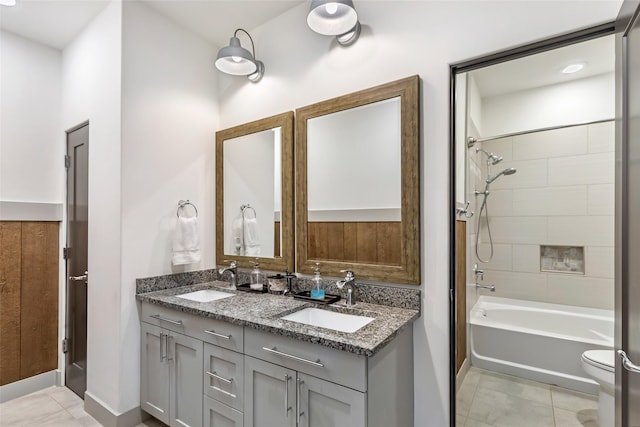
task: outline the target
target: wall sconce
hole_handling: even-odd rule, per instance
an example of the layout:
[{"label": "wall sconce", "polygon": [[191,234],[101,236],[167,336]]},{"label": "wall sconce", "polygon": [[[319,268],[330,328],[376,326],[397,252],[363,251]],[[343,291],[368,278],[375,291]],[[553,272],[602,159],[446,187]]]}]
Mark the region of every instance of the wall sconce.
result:
[{"label": "wall sconce", "polygon": [[314,31],[320,34],[335,36],[338,43],[343,46],[347,46],[354,43],[359,37],[361,30],[361,26],[352,0],[312,0],[309,13],[307,17],[307,25]]},{"label": "wall sconce", "polygon": [[[252,82],[257,82],[264,76],[265,67],[263,62],[255,59],[255,50],[254,43],[249,33],[241,27],[234,31],[234,36],[230,38],[230,42],[228,46],[224,47],[219,50],[215,64],[218,69],[225,73],[233,75],[245,75]],[[252,53],[241,46],[240,41],[236,34],[240,31],[244,32],[250,39],[252,46]]]}]

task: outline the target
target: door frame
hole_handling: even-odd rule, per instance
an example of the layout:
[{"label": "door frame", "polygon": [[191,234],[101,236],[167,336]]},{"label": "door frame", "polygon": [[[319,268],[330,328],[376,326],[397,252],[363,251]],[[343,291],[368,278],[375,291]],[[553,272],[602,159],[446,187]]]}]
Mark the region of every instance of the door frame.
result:
[{"label": "door frame", "polygon": [[456,63],[450,65],[449,145],[450,149],[449,164],[450,177],[449,184],[449,294],[449,359],[450,363],[449,374],[450,391],[449,396],[450,426],[456,426],[456,362],[455,358],[456,346],[456,303],[457,299],[456,290],[456,243],[455,235],[456,207],[456,151],[456,75],[508,61],[609,35],[613,35],[615,31],[615,23],[613,21],[589,28],[568,33],[541,41],[523,45],[518,47]]}]

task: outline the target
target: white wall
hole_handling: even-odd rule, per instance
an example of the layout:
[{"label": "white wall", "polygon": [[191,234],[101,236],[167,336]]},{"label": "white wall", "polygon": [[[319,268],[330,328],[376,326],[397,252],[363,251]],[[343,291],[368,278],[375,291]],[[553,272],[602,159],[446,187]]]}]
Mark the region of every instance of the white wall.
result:
[{"label": "white wall", "polygon": [[63,156],[65,151],[60,123],[61,83],[61,72],[62,56],[60,51],[31,41],[7,32],[0,31],[0,109],[2,113],[0,124],[0,201],[9,201],[62,203],[64,198],[64,177]]},{"label": "white wall", "polygon": [[463,60],[612,19],[620,5],[616,2],[567,1],[563,2],[441,2],[359,1],[357,7],[364,30],[361,39],[350,48],[340,48],[331,38],[312,33],[305,24],[308,5],[304,4],[251,31],[259,58],[265,62],[267,74],[259,84],[249,84],[245,79],[223,76],[221,94],[222,128],[243,123],[344,94],[415,74],[422,76],[421,148],[422,244],[422,268],[423,314],[414,327],[415,381],[415,426],[448,426],[449,325],[448,300],[449,188],[449,65]]},{"label": "white wall", "polygon": [[[122,55],[122,270],[119,276],[114,273],[113,281],[121,285],[121,295],[117,305],[121,321],[118,340],[109,343],[120,350],[116,356],[120,367],[117,373],[119,389],[109,396],[117,399],[116,411],[126,411],[139,405],[139,320],[135,298],[135,279],[181,271],[214,268],[215,261],[215,130],[219,129],[216,86],[217,72],[212,64],[216,49],[192,33],[166,19],[139,2],[124,2],[123,18]],[[171,254],[172,234],[176,220],[177,202],[181,199],[188,199],[198,208],[202,257],[201,263],[171,268]],[[114,374],[93,364],[105,381],[112,381]]]},{"label": "white wall", "polygon": [[121,2],[112,2],[92,22],[63,52],[62,75],[62,129],[69,129],[87,120],[90,122],[89,151],[89,203],[88,256],[89,285],[88,292],[87,393],[114,411],[119,411],[118,396],[122,389],[128,388],[129,377],[125,388],[120,380],[121,364],[121,348],[126,352],[129,346],[121,340],[122,317],[120,312],[122,293],[120,284],[121,210],[120,192],[121,188],[121,151],[120,147],[121,123]]},{"label": "white wall", "polygon": [[614,73],[608,73],[574,81],[492,97],[486,97],[482,99],[482,123],[481,128],[483,137],[499,136],[522,131],[532,130],[561,125],[583,123],[605,119],[613,119],[615,115],[615,109]]}]

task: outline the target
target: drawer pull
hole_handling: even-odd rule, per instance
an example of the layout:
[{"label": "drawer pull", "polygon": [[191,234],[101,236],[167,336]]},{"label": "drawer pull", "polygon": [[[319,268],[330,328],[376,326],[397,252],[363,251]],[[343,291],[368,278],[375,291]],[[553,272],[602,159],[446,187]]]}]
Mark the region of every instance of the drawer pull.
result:
[{"label": "drawer pull", "polygon": [[215,336],[221,338],[229,340],[232,338],[232,334],[226,335],[218,333],[213,330],[205,330],[204,332]]},{"label": "drawer pull", "polygon": [[162,317],[160,314],[153,314],[155,315],[150,315],[150,317],[163,321],[164,321],[177,325],[182,325],[182,320],[174,320]]},{"label": "drawer pull", "polygon": [[218,392],[222,393],[229,396],[234,399],[237,398],[237,395],[234,394],[226,391],[217,387],[213,386],[211,388]]},{"label": "drawer pull", "polygon": [[285,378],[284,376],[285,382],[285,418],[288,418],[288,412],[292,409],[289,405],[289,387],[288,383],[291,378],[288,374],[285,374]]},{"label": "drawer pull", "polygon": [[206,374],[214,378],[224,382],[228,384],[231,384],[233,381],[233,379],[228,379],[217,375],[215,371],[213,372],[206,371]]},{"label": "drawer pull", "polygon": [[262,347],[263,350],[284,357],[297,361],[309,364],[310,365],[321,368],[324,368],[324,364],[320,363],[320,359],[317,359],[317,361],[313,361],[279,351],[278,351],[276,347],[272,348]]}]

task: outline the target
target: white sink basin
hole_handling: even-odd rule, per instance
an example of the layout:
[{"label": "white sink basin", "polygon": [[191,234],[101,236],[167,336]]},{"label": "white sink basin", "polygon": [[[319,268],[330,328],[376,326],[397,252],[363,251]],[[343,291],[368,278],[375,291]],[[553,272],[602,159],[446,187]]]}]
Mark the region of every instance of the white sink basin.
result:
[{"label": "white sink basin", "polygon": [[198,302],[209,302],[226,298],[234,296],[234,294],[208,289],[204,289],[206,290],[201,290],[179,295],[176,295],[176,297]]},{"label": "white sink basin", "polygon": [[306,308],[282,317],[281,319],[334,330],[342,332],[353,333],[374,320],[374,318],[368,317],[341,313],[315,308]]}]

